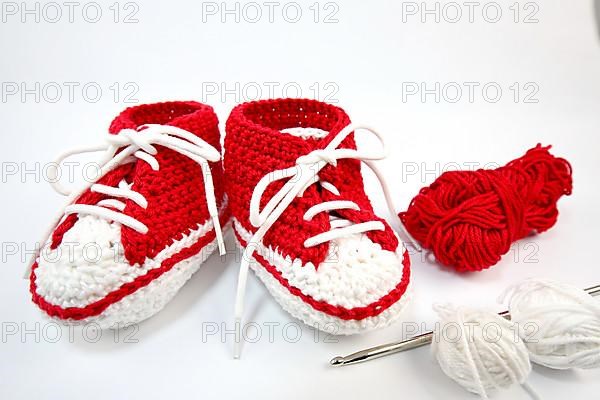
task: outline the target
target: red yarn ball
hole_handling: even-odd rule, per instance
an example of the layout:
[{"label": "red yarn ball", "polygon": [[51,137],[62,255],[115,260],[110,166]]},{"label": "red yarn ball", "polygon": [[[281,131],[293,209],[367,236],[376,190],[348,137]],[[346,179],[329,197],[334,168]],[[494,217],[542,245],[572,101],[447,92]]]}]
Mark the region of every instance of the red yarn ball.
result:
[{"label": "red yarn ball", "polygon": [[412,201],[407,211],[399,214],[408,232],[426,249],[430,249],[438,261],[460,272],[483,270],[495,264],[510,250],[511,243],[533,233],[541,233],[552,227],[557,220],[558,212],[556,203],[561,196],[572,194],[572,168],[567,160],[553,156],[548,152],[551,146],[543,147],[539,144],[522,157],[494,170],[460,171],[445,172],[428,187],[424,187]]}]

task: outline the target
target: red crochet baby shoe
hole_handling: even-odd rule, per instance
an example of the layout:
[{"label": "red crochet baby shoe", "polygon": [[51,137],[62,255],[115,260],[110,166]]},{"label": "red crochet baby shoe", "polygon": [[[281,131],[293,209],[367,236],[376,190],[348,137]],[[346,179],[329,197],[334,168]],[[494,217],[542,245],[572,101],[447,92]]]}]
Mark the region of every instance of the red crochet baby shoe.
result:
[{"label": "red crochet baby shoe", "polygon": [[81,189],[70,192],[56,182],[53,187],[69,197],[68,204],[59,214],[41,243],[43,247],[31,262],[30,287],[33,301],[49,316],[70,322],[95,322],[104,327],[135,323],[151,316],[163,308],[217,246],[223,251],[221,227],[228,219],[220,158],[220,138],[217,118],[211,107],[194,102],[170,102],[138,106],[126,109],[111,124],[104,146],[71,151],[58,159],[59,164],[68,156],[83,152],[107,150],[98,165],[98,179],[86,183]]},{"label": "red crochet baby shoe", "polygon": [[224,166],[227,192],[229,196],[235,236],[244,249],[236,305],[236,323],[241,321],[247,267],[252,268],[283,308],[309,325],[338,334],[352,334],[387,325],[396,317],[404,305],[409,278],[409,257],[390,226],[376,215],[364,190],[360,167],[362,161],[374,168],[370,160],[384,158],[383,152],[371,153],[357,150],[352,127],[348,115],[338,107],[312,100],[282,99],[252,102],[236,106],[226,123]]}]

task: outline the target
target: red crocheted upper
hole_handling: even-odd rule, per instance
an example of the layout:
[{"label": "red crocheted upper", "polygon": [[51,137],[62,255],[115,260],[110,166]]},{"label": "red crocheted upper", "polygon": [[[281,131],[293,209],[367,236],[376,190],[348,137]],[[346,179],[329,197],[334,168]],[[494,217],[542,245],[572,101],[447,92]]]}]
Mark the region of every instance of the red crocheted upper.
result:
[{"label": "red crocheted upper", "polygon": [[[131,189],[143,195],[148,200],[148,206],[145,210],[130,200],[126,200],[124,213],[133,217],[146,225],[149,230],[145,235],[125,226],[121,227],[122,243],[126,257],[130,264],[142,264],[146,258],[153,258],[163,249],[210,218],[207,206],[201,167],[194,161],[179,153],[161,146],[156,146],[158,152],[155,157],[161,167],[155,172],[147,162],[130,163],[119,167],[104,176],[98,183],[114,186],[123,179],[133,184]],[[142,105],[126,109],[111,122],[109,133],[116,134],[125,127],[134,129],[144,124],[160,124],[176,126],[195,134],[220,151],[220,137],[217,117],[211,107],[197,102],[187,102],[170,102]],[[217,162],[210,165],[214,183],[215,196],[219,205],[223,198],[224,190],[221,164]],[[77,214],[72,214],[56,228],[52,236],[52,248],[56,248],[61,242],[63,236],[77,221]],[[75,203],[96,204],[107,196],[87,190]]]},{"label": "red crocheted upper", "polygon": [[[146,257],[153,258],[162,250],[186,234],[204,224],[210,218],[205,195],[202,169],[196,162],[183,155],[156,144],[157,153],[155,157],[161,167],[156,172],[145,162],[136,162],[123,165],[105,175],[99,182],[114,187],[123,179],[132,184],[131,189],[143,195],[149,203],[145,210],[126,199],[124,212],[145,224],[148,228],[147,234],[141,234],[125,226],[121,226],[121,240],[126,259],[132,265],[145,263]],[[196,134],[211,145],[220,150],[220,137],[217,118],[211,107],[195,102],[167,102],[126,108],[112,123],[109,130],[113,135],[125,128],[136,128],[144,124],[159,124],[176,126]],[[50,302],[37,293],[36,278],[37,262],[33,265],[30,277],[30,289],[33,301],[50,316],[66,319],[78,320],[98,315],[111,305],[152,282],[179,262],[196,254],[216,237],[213,231],[203,236],[200,240],[163,261],[160,266],[123,285],[106,296],[81,308],[75,307],[63,308]],[[223,174],[220,162],[209,163],[214,180],[215,196],[220,209],[224,196]],[[51,245],[53,249],[59,246],[65,233],[73,227],[78,218],[77,214],[71,214],[53,231]],[[77,199],[76,203],[95,204],[108,197],[88,190]],[[229,214],[227,210],[221,216],[222,225],[227,221]]]},{"label": "red crocheted upper", "polygon": [[[225,176],[232,215],[251,233],[256,229],[249,223],[249,206],[252,193],[258,182],[263,176],[274,171],[294,166],[297,158],[314,150],[324,148],[342,128],[349,124],[350,119],[341,108],[314,100],[294,99],[278,99],[245,103],[234,108],[226,124],[224,164]],[[337,196],[326,190],[321,190],[319,185],[311,185],[302,195],[294,200],[263,238],[263,245],[276,249],[283,255],[301,259],[304,264],[311,262],[317,267],[327,256],[328,242],[307,249],[303,244],[306,239],[331,229],[327,213],[318,214],[310,221],[305,221],[302,216],[311,207],[321,202],[335,200],[350,200],[359,205],[360,210],[335,210],[340,217],[356,223],[378,220],[384,222],[385,231],[373,231],[366,233],[372,241],[378,243],[386,250],[395,251],[398,245],[398,241],[387,223],[375,215],[370,202],[365,192],[358,160],[344,159],[338,161],[337,166],[327,165],[319,174],[321,180],[332,183],[341,193]],[[322,139],[312,138],[306,139],[281,132],[284,128],[314,127],[330,133]],[[261,208],[283,186],[282,180],[271,184],[264,193]],[[340,147],[356,149],[354,137],[352,133],[342,143]]]}]

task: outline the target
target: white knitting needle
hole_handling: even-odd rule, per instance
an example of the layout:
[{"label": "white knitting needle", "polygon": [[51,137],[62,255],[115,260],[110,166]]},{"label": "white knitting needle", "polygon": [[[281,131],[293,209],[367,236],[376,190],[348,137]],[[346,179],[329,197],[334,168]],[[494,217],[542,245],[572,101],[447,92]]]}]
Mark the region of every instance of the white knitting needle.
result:
[{"label": "white knitting needle", "polygon": [[[420,347],[431,343],[433,339],[433,332],[429,331],[406,340],[381,345],[356,352],[346,356],[337,356],[330,360],[330,365],[335,366],[341,366],[354,364],[393,354]],[[586,289],[585,290],[588,294],[592,296],[600,295],[600,284]],[[509,311],[505,311],[498,314],[505,318],[510,319]]]}]

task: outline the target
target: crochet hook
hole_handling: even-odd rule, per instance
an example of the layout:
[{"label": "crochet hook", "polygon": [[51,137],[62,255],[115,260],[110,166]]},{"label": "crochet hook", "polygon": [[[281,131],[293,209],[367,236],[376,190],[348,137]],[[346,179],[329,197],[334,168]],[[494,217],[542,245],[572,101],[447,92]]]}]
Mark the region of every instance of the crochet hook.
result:
[{"label": "crochet hook", "polygon": [[[433,338],[433,332],[429,331],[424,333],[403,341],[399,341],[377,346],[363,350],[344,356],[339,356],[335,357],[330,360],[330,365],[335,366],[341,366],[359,363],[420,347],[431,343]],[[588,294],[592,296],[600,295],[600,284],[584,289]],[[510,315],[508,311],[504,311],[498,314],[505,318],[510,319]]]}]

